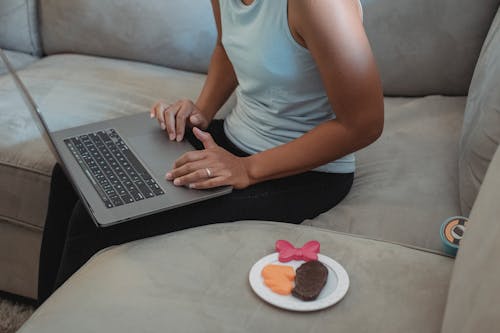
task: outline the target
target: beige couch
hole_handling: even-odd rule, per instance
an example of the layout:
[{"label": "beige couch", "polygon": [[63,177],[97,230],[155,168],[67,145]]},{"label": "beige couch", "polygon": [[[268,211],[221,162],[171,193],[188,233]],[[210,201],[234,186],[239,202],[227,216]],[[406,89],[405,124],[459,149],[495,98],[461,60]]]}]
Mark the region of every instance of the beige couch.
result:
[{"label": "beige couch", "polygon": [[[432,0],[416,1],[364,0],[365,26],[379,65],[386,96],[386,125],[382,139],[357,154],[357,174],[351,192],[341,205],[305,224],[440,251],[439,226],[446,217],[459,214],[468,215],[494,151],[498,145],[498,95],[494,93],[498,86],[499,59],[492,50],[478,62],[481,47],[498,49],[498,22],[493,26],[489,44],[484,42],[500,0]],[[171,101],[181,97],[195,98],[200,90],[216,35],[209,1],[170,1],[53,0],[33,1],[5,0],[0,3],[0,47],[8,49],[20,73],[54,130],[147,110],[158,97]],[[38,256],[47,203],[51,169],[54,162],[8,76],[0,76],[0,290],[35,298],[37,293]],[[230,111],[235,100],[230,100],[221,111],[221,116]],[[472,97],[466,98],[475,67],[477,72],[471,89]],[[465,110],[467,122],[462,130]]]}]

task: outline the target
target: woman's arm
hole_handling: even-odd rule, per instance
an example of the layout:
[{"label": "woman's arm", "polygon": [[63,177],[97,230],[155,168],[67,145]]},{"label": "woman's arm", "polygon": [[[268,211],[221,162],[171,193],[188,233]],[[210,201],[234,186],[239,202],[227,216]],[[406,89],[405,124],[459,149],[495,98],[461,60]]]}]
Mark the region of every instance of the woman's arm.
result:
[{"label": "woman's arm", "polygon": [[335,0],[289,0],[289,22],[292,33],[300,44],[308,48],[316,62],[324,84],[329,100],[336,115],[336,119],[323,123],[301,137],[289,143],[246,158],[245,163],[250,180],[250,184],[274,178],[278,178],[306,171],[342,157],[368,145],[379,137],[383,128],[383,94],[377,68],[355,1]]},{"label": "woman's arm", "polygon": [[202,110],[205,116],[211,120],[222,106],[227,100],[238,84],[234,69],[222,44],[222,33],[219,0],[211,0],[218,34],[215,48],[212,55],[207,77],[202,90],[195,104]]},{"label": "woman's arm", "polygon": [[194,133],[205,145],[206,150],[187,153],[177,160],[172,171],[167,174],[167,179],[174,180],[175,185],[189,185],[195,188],[209,188],[224,185],[231,185],[237,188],[244,188],[252,184],[299,173],[315,168],[367,146],[380,136],[383,128],[383,96],[380,79],[373,55],[355,2],[344,0],[289,0],[289,23],[292,33],[299,43],[308,48],[317,64],[329,100],[336,115],[336,119],[323,123],[302,136],[288,143],[245,158],[239,158],[217,146],[208,133],[195,129]]},{"label": "woman's arm", "polygon": [[211,59],[207,76],[202,90],[195,104],[190,100],[184,99],[170,105],[162,101],[155,104],[150,111],[152,117],[156,117],[162,129],[167,131],[170,139],[180,141],[183,139],[186,125],[197,126],[203,129],[207,127],[217,112],[227,100],[238,84],[233,67],[226,53],[221,41],[222,35],[220,13],[220,9],[218,0],[212,0],[212,5],[218,34],[216,44]]}]

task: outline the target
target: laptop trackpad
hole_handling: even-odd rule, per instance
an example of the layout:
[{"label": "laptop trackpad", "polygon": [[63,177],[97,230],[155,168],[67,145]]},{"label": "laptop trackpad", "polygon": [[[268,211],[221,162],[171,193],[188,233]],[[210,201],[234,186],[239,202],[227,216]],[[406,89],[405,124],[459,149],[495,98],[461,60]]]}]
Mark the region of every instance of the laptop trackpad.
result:
[{"label": "laptop trackpad", "polygon": [[126,137],[133,151],[154,175],[159,179],[163,179],[167,171],[171,170],[174,163],[181,155],[188,151],[195,150],[190,143],[185,141],[179,142],[169,140],[165,132],[160,130],[155,129],[153,131],[143,134],[131,137]]}]

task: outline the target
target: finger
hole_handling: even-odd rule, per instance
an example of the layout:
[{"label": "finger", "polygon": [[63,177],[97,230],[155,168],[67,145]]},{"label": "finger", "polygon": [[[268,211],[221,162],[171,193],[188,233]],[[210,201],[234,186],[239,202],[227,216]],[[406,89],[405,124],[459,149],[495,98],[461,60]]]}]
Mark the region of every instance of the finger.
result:
[{"label": "finger", "polygon": [[189,119],[190,123],[194,126],[201,126],[203,122],[202,116],[198,114],[194,114],[189,117]]},{"label": "finger", "polygon": [[159,103],[155,103],[150,109],[150,118],[155,118],[156,116],[156,108]]},{"label": "finger", "polygon": [[206,168],[199,162],[190,162],[178,168],[176,168],[168,172],[166,176],[167,180],[174,180],[180,178],[197,171],[202,169],[204,177],[208,177],[207,176]]},{"label": "finger", "polygon": [[166,102],[161,100],[159,101],[157,101],[151,108],[150,113],[150,117],[153,118],[157,118],[158,114],[158,110],[166,106]]},{"label": "finger", "polygon": [[198,182],[189,184],[189,187],[193,189],[208,189],[221,186],[226,185],[224,182],[225,177],[214,177],[212,178],[203,180],[203,181]]},{"label": "finger", "polygon": [[178,177],[174,179],[173,183],[177,186],[183,186],[204,181],[208,178],[207,173],[205,168],[200,168],[196,170],[181,177]]},{"label": "finger", "polygon": [[198,127],[198,128],[203,130],[207,128],[208,126],[208,121],[205,117],[199,110],[196,110],[190,115],[189,119],[190,127]]},{"label": "finger", "polygon": [[171,106],[164,111],[165,127],[166,130],[169,135],[169,140],[174,140],[176,137],[176,130],[175,126],[176,120],[176,115],[180,107],[179,103],[175,103],[175,104]]},{"label": "finger", "polygon": [[176,134],[177,132],[176,140],[179,142],[183,139],[186,125],[186,121],[189,116],[190,112],[191,112],[188,104],[182,104],[179,109],[176,116]]},{"label": "finger", "polygon": [[193,127],[193,132],[197,139],[201,141],[206,149],[217,147],[217,145],[210,134],[210,133],[203,131],[196,127],[194,129]]},{"label": "finger", "polygon": [[165,105],[162,103],[158,103],[155,109],[155,111],[156,117],[162,130],[164,130],[165,129],[164,124],[165,124],[164,117],[164,113]]},{"label": "finger", "polygon": [[207,155],[206,151],[202,150],[198,151],[191,151],[184,154],[174,162],[173,169],[179,168],[180,167],[185,164],[192,162],[198,161],[207,157]]}]

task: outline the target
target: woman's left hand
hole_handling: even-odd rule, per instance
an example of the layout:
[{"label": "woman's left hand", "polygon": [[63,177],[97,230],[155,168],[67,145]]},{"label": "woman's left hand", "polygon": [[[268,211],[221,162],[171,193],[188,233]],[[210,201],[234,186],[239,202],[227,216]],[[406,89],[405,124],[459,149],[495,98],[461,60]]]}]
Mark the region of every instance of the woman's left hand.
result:
[{"label": "woman's left hand", "polygon": [[193,132],[197,139],[201,141],[205,148],[204,150],[188,152],[184,154],[175,162],[172,170],[166,174],[166,180],[172,180],[175,185],[180,186],[186,186],[197,189],[207,189],[226,185],[230,185],[237,189],[243,189],[250,185],[250,180],[243,158],[234,155],[217,145],[210,134],[195,127]]}]

